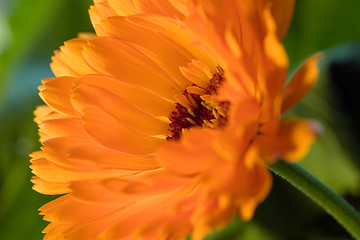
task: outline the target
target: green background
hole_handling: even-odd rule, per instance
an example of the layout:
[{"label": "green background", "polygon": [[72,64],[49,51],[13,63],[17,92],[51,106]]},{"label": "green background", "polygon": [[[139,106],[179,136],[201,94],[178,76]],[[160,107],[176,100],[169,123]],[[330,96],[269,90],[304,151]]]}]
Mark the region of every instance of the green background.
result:
[{"label": "green background", "polygon": [[[47,225],[38,214],[37,209],[54,197],[41,195],[31,189],[29,162],[28,153],[39,149],[37,127],[33,121],[32,112],[41,102],[37,94],[37,86],[41,84],[41,79],[52,76],[49,65],[52,52],[69,39],[76,37],[78,32],[92,32],[87,10],[92,2],[88,0],[0,0],[0,239],[11,240],[42,239],[41,231]],[[288,113],[292,115],[316,118],[324,125],[325,133],[312,149],[310,154],[300,163],[306,168],[352,203],[356,208],[360,208],[360,153],[359,149],[360,137],[360,129],[358,125],[360,121],[359,105],[360,77],[360,0],[298,0],[292,26],[285,40],[285,46],[289,54],[292,72],[308,57],[314,53],[321,51],[326,54],[321,63],[321,76],[318,84],[302,103]],[[252,221],[245,223],[236,218],[223,230],[219,230],[209,235],[206,239],[240,239],[244,240],[301,239],[350,239],[349,235],[333,220],[311,201],[285,182],[275,177],[272,192],[265,202],[259,206]]]}]

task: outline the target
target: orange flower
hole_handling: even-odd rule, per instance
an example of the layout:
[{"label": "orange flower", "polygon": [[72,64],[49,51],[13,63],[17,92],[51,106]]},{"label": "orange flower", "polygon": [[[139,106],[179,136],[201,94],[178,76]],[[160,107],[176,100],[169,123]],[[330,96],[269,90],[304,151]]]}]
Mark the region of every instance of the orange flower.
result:
[{"label": "orange flower", "polygon": [[317,55],[309,59],[295,74],[289,84],[285,85],[288,65],[287,56],[280,42],[284,36],[290,23],[294,2],[287,0],[238,1],[224,0],[97,0],[89,12],[97,35],[82,34],[76,39],[68,41],[55,53],[51,67],[57,78],[43,79],[43,86],[39,87],[41,97],[48,106],[39,106],[35,112],[42,145],[41,151],[32,153],[32,163],[34,189],[44,194],[65,194],[40,208],[45,220],[51,222],[45,230],[45,239],[181,239],[190,234],[196,239],[201,239],[213,228],[225,225],[237,212],[245,220],[250,220],[257,205],[265,199],[271,187],[271,175],[265,166],[281,158],[290,161],[299,160],[305,155],[319,131],[313,121],[296,119],[281,119],[282,113],[297,103],[310,89],[317,77]]}]

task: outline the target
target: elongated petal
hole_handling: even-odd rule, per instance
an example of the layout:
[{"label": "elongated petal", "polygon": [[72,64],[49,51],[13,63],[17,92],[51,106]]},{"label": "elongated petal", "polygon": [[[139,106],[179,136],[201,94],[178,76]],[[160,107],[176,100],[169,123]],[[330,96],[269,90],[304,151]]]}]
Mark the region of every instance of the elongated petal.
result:
[{"label": "elongated petal", "polygon": [[42,121],[39,125],[39,133],[43,134],[45,136],[40,139],[41,142],[43,142],[50,138],[60,137],[71,136],[86,136],[87,134],[83,128],[82,125],[82,121],[78,118],[59,118],[57,119],[48,119],[44,121]]},{"label": "elongated petal", "polygon": [[[185,182],[191,183],[191,179],[172,174],[163,169],[156,170],[140,173],[121,178],[115,177],[104,179],[97,179],[73,182],[70,189],[74,189],[73,196],[87,202],[101,202],[105,201],[111,204],[123,205],[134,202],[134,199],[140,200],[146,197],[150,197],[156,194],[166,194],[166,193],[183,187]],[[88,188],[89,183],[90,184],[95,187],[92,188]]]},{"label": "elongated petal", "polygon": [[[80,144],[72,147],[68,149],[68,158],[75,161],[89,161],[95,163],[97,168],[96,171],[103,172],[110,172],[117,169],[122,170],[143,171],[148,170],[155,169],[160,167],[153,155],[142,155],[128,154],[113,150],[102,146],[96,143],[90,144]],[[126,173],[124,171],[114,171],[115,175],[116,174]]]},{"label": "elongated petal", "polygon": [[[31,168],[33,173],[40,178],[42,179],[37,182],[41,183],[42,188],[37,188],[36,190],[41,192],[44,187],[51,188],[52,184],[62,184],[67,187],[71,182],[76,181],[87,179],[99,179],[106,178],[123,176],[135,173],[130,171],[125,171],[121,169],[103,169],[102,171],[98,171],[91,169],[75,169],[62,166],[50,161],[44,157],[47,155],[42,152],[38,152],[31,155],[32,159],[31,161],[32,163]],[[121,154],[118,155],[119,162],[121,162]],[[131,158],[126,160],[131,163]],[[95,160],[93,159],[87,161]]]},{"label": "elongated petal", "polygon": [[[64,170],[72,171],[75,176],[77,172],[81,176],[80,172],[87,173],[95,173],[90,176],[108,174],[112,176],[113,174],[122,175],[131,174],[131,170],[135,171],[142,170],[146,170],[158,168],[158,164],[155,160],[154,156],[150,155],[131,155],[120,152],[104,147],[93,141],[74,137],[58,137],[45,141],[42,148],[44,156],[33,158],[45,158],[49,162],[59,166]],[[51,177],[51,172],[49,172],[49,177]],[[42,174],[41,178],[45,178]],[[83,177],[87,178],[91,175]]]},{"label": "elongated petal", "polygon": [[[189,175],[199,173],[204,171],[212,165],[217,159],[217,155],[213,152],[209,151],[209,145],[211,145],[211,139],[214,132],[210,131],[205,131],[200,129],[196,129],[185,133],[183,138],[180,143],[168,143],[163,146],[158,150],[157,154],[157,158],[161,165],[167,169],[171,171],[175,172],[179,174]],[[194,145],[194,141],[198,142]],[[186,163],[183,159],[187,159]]]},{"label": "elongated petal", "polygon": [[107,1],[112,9],[116,12],[117,15],[124,16],[133,14],[137,13],[137,10],[133,0],[107,0]]},{"label": "elongated petal", "polygon": [[[170,0],[172,1],[164,0],[120,0],[122,1],[114,0],[108,0],[110,5],[118,15],[125,16],[140,13],[147,13],[158,14],[166,16],[175,17],[181,17],[187,12],[185,8],[180,4],[184,2],[183,0]],[[181,10],[185,11],[183,14]]]},{"label": "elongated petal", "polygon": [[299,102],[311,89],[315,83],[318,77],[319,71],[317,65],[322,56],[321,54],[316,54],[308,59],[296,72],[292,78],[289,83],[285,88],[283,94],[283,103],[281,108],[282,112],[284,112]]},{"label": "elongated petal", "polygon": [[[112,36],[127,42],[131,43],[139,50],[154,61],[176,81],[181,87],[185,87],[188,82],[182,75],[179,70],[179,66],[185,65],[195,57],[185,47],[178,44],[176,39],[170,39],[154,31],[149,29],[146,25],[142,26],[132,21],[133,18],[129,17],[114,17],[109,19],[97,27],[97,31],[100,36],[103,35]],[[181,27],[174,25],[178,30],[180,33],[180,28]]]},{"label": "elongated petal", "polygon": [[[146,113],[135,107],[127,102],[118,95],[116,95],[104,89],[104,88],[86,85],[78,86],[73,92],[73,101],[74,105],[78,108],[80,112],[84,112],[88,107],[94,106],[101,109],[105,111],[109,114],[112,114],[123,127],[131,128],[134,132],[138,132],[144,134],[153,136],[158,135],[162,135],[167,132],[168,127],[168,123]],[[122,109],[121,111],[117,111],[117,109]]]},{"label": "elongated petal", "polygon": [[33,189],[38,192],[43,193],[41,194],[54,195],[65,194],[71,192],[70,188],[68,183],[57,183],[44,181],[44,180],[38,177],[35,177],[30,181],[34,184]]},{"label": "elongated petal", "polygon": [[56,78],[52,78],[46,79],[42,81],[44,85],[40,87],[40,91],[39,95],[47,105],[51,107],[56,112],[71,116],[75,116],[78,115],[72,106],[70,99],[71,89],[73,86],[75,78],[71,77],[60,77]]},{"label": "elongated petal", "polygon": [[133,154],[149,154],[155,152],[155,150],[162,142],[163,144],[165,140],[142,134],[138,132],[132,130],[121,124],[116,118],[102,110],[94,107],[90,108],[90,107],[82,111],[84,112],[83,119],[85,123],[85,128],[89,134],[101,144],[107,147],[117,150],[121,152]]},{"label": "elongated petal", "polygon": [[102,21],[111,16],[115,16],[116,14],[114,10],[109,6],[107,2],[103,2],[99,3],[95,3],[93,7],[92,5],[89,10],[89,13],[92,24],[95,29],[96,25],[101,24],[101,20]]},{"label": "elongated petal", "polygon": [[109,211],[113,210],[115,206],[103,205],[96,205],[95,207],[89,208],[89,205],[88,205],[76,200],[67,194],[66,196],[59,197],[59,198],[47,204],[40,208],[41,214],[44,215],[45,220],[53,222],[57,224],[65,224],[81,222],[88,222],[95,219],[105,215],[109,213]]},{"label": "elongated petal", "polygon": [[[184,50],[187,52],[191,53],[193,59],[198,59],[207,65],[213,73],[217,72],[216,67],[218,63],[213,59],[209,53],[205,51],[194,43],[194,39],[190,38],[182,28],[182,25],[179,26],[179,22],[174,19],[156,15],[135,15],[127,18],[132,24],[137,25],[142,28],[150,29],[157,34],[159,34],[174,43],[168,43],[173,45],[177,49],[173,49],[172,51],[176,50],[183,54]],[[176,46],[179,44],[180,48]]]},{"label": "elongated petal", "polygon": [[94,72],[86,63],[83,58],[81,52],[83,48],[87,43],[87,40],[94,38],[94,35],[80,35],[84,38],[81,38],[70,40],[64,43],[64,46],[60,47],[60,51],[56,51],[52,59],[52,63],[50,65],[53,72],[57,77],[64,76],[70,76],[77,77],[83,74],[89,74]]},{"label": "elongated petal", "polygon": [[321,135],[322,131],[321,125],[315,121],[311,120],[285,119],[280,122],[279,136],[278,134],[277,146],[280,156],[284,159],[290,161],[297,161],[303,158],[308,151],[313,142],[317,137]]},{"label": "elongated petal", "polygon": [[103,37],[89,41],[89,45],[84,48],[83,55],[88,64],[90,65],[99,72],[105,73],[116,76],[129,82],[137,84],[151,91],[156,92],[163,97],[171,99],[173,95],[180,91],[180,86],[153,61],[134,47],[127,43],[110,37]]},{"label": "elongated petal", "polygon": [[34,121],[38,124],[45,120],[52,119],[64,118],[65,116],[61,114],[59,114],[55,112],[49,107],[45,105],[40,105],[42,106],[38,106],[34,112],[35,117]]},{"label": "elongated petal", "polygon": [[277,34],[280,40],[283,40],[287,32],[290,25],[294,10],[295,4],[295,0],[269,0],[269,2],[273,2],[272,5],[273,3],[271,10],[275,20],[277,28]]},{"label": "elongated petal", "polygon": [[[86,75],[81,78],[76,80],[75,85],[78,87],[85,86],[83,85],[101,88],[114,94],[120,97],[130,104],[137,108],[153,116],[158,117],[163,117],[168,115],[174,107],[175,102],[171,101],[167,99],[163,98],[155,92],[152,92],[140,86],[113,76],[106,75],[100,74],[94,75]],[[76,92],[76,88],[73,92],[73,98],[75,98]]]}]

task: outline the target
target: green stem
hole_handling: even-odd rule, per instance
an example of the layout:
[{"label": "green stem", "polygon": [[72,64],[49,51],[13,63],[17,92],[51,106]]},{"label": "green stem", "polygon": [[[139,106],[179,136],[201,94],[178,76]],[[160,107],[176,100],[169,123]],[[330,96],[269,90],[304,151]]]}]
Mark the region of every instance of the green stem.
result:
[{"label": "green stem", "polygon": [[286,163],[280,160],[279,162],[269,167],[273,172],[286,180],[310,197],[312,199],[324,209],[340,223],[355,239],[360,239],[360,214],[348,203],[340,196],[316,178],[306,170],[298,164]]}]

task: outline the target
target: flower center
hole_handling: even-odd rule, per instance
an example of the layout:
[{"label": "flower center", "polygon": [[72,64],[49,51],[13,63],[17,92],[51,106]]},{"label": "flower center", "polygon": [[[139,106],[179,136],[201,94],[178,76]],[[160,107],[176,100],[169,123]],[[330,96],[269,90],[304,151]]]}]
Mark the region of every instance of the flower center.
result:
[{"label": "flower center", "polygon": [[175,98],[179,101],[176,104],[175,108],[171,113],[169,117],[170,123],[170,133],[166,139],[169,140],[178,140],[181,136],[183,130],[191,127],[198,126],[215,129],[216,128],[220,128],[226,125],[227,119],[227,114],[230,104],[228,101],[221,102],[214,100],[214,96],[224,80],[223,72],[219,70],[219,73],[214,74],[210,81],[210,85],[206,88],[202,88],[195,84],[187,87],[183,93],[178,95]]}]

